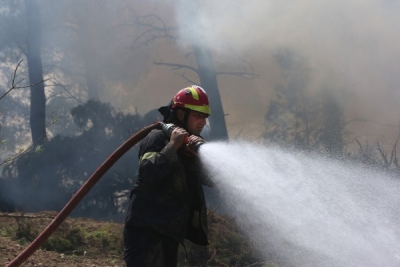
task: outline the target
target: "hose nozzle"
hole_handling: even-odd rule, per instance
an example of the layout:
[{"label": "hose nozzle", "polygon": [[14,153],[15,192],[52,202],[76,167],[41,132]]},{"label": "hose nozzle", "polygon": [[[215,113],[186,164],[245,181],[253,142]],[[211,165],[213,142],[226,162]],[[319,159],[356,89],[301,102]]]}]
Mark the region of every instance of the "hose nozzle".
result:
[{"label": "hose nozzle", "polygon": [[[168,124],[160,122],[160,126],[162,131],[165,133],[168,138],[170,138],[172,132],[177,126],[171,123],[168,123]],[[196,152],[198,152],[199,148],[202,144],[205,144],[202,142],[198,142],[191,146],[192,149]],[[183,143],[187,145],[189,142],[189,138],[190,137],[186,136],[183,141]]]}]

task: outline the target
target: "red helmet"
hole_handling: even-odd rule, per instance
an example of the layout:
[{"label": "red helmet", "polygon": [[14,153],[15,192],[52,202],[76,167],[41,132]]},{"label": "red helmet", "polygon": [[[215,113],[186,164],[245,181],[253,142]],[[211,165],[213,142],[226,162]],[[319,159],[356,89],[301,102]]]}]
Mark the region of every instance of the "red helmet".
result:
[{"label": "red helmet", "polygon": [[173,101],[171,108],[174,109],[178,107],[181,107],[211,115],[211,112],[208,97],[204,89],[196,85],[192,85],[192,86],[185,88],[181,90],[174,96]]}]

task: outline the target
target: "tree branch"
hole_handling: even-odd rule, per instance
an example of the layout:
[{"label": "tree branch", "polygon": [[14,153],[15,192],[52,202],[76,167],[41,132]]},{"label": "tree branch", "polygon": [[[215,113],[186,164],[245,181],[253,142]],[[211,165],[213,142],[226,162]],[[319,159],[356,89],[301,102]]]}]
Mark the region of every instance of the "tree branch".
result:
[{"label": "tree branch", "polygon": [[[235,75],[243,78],[248,79],[258,78],[259,76],[257,73],[256,75],[253,65],[248,61],[238,54],[236,50],[228,43],[226,42],[222,42],[230,51],[242,64],[239,64],[239,69],[242,69],[238,72],[217,72],[217,74],[224,74]],[[250,71],[245,71],[248,70]]]},{"label": "tree branch", "polygon": [[61,83],[57,78],[54,77],[51,79],[53,83],[51,86],[56,86],[54,87],[58,86],[62,88],[70,97],[71,98],[78,102],[78,103],[82,104],[85,102],[83,102],[76,97],[68,90],[67,86]]},{"label": "tree branch", "polygon": [[[20,151],[16,154],[11,157],[8,158],[1,162],[0,161],[0,166],[10,163],[14,162],[15,160],[19,158],[33,148],[36,147],[35,151],[38,152],[40,152],[41,148],[41,146],[36,146],[39,141],[46,135],[44,134],[43,134],[29,146],[28,147],[24,149],[20,149]],[[58,118],[54,117],[50,119],[45,126],[45,130],[46,129],[58,122]]]},{"label": "tree branch", "polygon": [[357,118],[359,119],[352,119],[345,122],[344,123],[345,127],[348,124],[355,122],[367,122],[376,124],[387,127],[396,127],[396,128],[400,126],[391,124],[385,123],[383,123],[378,121],[367,119],[363,119]]},{"label": "tree branch", "polygon": [[259,76],[258,74],[249,72],[221,72],[217,71],[216,74],[219,75],[232,75],[240,77],[246,79],[251,79],[258,78]]},{"label": "tree branch", "polygon": [[[135,12],[131,10],[133,14],[134,18],[134,24],[142,27],[147,29],[135,38],[130,48],[133,49],[140,46],[145,45],[154,40],[159,38],[163,38],[178,39],[177,35],[172,33],[177,31],[179,27],[167,27],[164,21],[158,16],[154,14],[150,14],[145,16],[138,16]],[[148,38],[143,38],[149,35],[151,36]],[[161,26],[157,26],[157,24],[161,24]],[[144,40],[140,43],[139,42],[140,40]]]},{"label": "tree branch", "polygon": [[397,146],[400,139],[400,127],[399,125],[399,130],[397,138],[393,146],[392,151],[391,153],[390,164],[394,163],[396,167],[398,167],[397,152]]},{"label": "tree branch", "polygon": [[[12,81],[12,85],[11,88],[0,97],[0,101],[3,98],[9,93],[13,90],[16,89],[15,78],[16,80],[16,74],[19,67],[23,60],[21,59],[17,65],[13,73],[13,76],[11,77]],[[21,79],[20,83],[22,81]],[[18,81],[17,85],[19,83]]]},{"label": "tree branch", "polygon": [[192,84],[198,84],[198,82],[196,82],[186,77],[185,73],[180,74],[174,73],[177,75],[181,77],[189,83]]},{"label": "tree branch", "polygon": [[31,84],[23,86],[18,86],[21,82],[25,80],[24,78],[16,82],[16,78],[18,69],[20,66],[23,60],[21,59],[17,65],[15,69],[11,78],[12,81],[11,88],[8,89],[0,98],[0,100],[4,98],[7,95],[13,90],[15,89],[19,89],[31,87],[46,81],[48,79],[42,80],[33,84]]},{"label": "tree branch", "polygon": [[381,147],[379,142],[377,142],[377,149],[379,152],[381,156],[384,161],[385,167],[388,167],[389,163],[388,165],[387,156],[387,154]]},{"label": "tree branch", "polygon": [[195,68],[187,65],[174,63],[166,63],[159,61],[161,62],[153,62],[154,64],[162,66],[167,66],[172,67],[173,70],[186,69],[188,69],[196,73],[197,74],[199,74],[199,71]]}]

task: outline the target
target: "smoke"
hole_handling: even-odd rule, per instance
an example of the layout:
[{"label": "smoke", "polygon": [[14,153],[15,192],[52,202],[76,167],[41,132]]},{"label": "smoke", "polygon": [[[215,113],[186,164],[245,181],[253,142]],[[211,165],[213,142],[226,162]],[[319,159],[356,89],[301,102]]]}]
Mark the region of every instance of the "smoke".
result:
[{"label": "smoke", "polygon": [[[189,34],[189,39],[195,39],[199,36],[205,35],[212,49],[216,52],[216,56],[224,51],[228,42],[239,54],[250,54],[252,60],[257,59],[257,50],[261,48],[268,50],[283,46],[293,48],[312,60],[315,66],[333,70],[338,72],[351,71],[357,79],[368,69],[376,73],[383,73],[393,67],[393,57],[399,57],[398,45],[400,41],[398,35],[400,20],[397,14],[400,9],[400,5],[393,1],[322,1],[248,1],[244,2],[220,1],[216,3],[212,1],[202,1],[196,5],[196,1],[186,1],[178,9],[178,25],[184,25],[183,29],[190,27],[190,31],[181,34]],[[192,21],[193,10],[197,11],[199,18]],[[389,64],[386,68],[383,63]]]},{"label": "smoke", "polygon": [[[281,80],[278,67],[273,56],[280,48],[288,48],[306,59],[311,72],[308,89],[313,92],[329,89],[339,103],[345,107],[345,115],[351,118],[365,118],[391,124],[398,124],[398,115],[397,103],[400,96],[399,90],[400,38],[398,34],[400,26],[399,16],[400,6],[398,1],[357,0],[353,1],[334,0],[322,1],[267,1],[256,0],[252,1],[182,1],[182,5],[178,8],[178,25],[184,25],[181,35],[195,40],[204,36],[212,49],[217,69],[224,69],[237,63],[236,54],[229,53],[230,48],[253,65],[260,78],[252,81],[245,82],[221,76],[221,90],[227,113],[233,115],[237,106],[252,106],[257,108],[247,108],[252,111],[241,110],[246,116],[237,116],[235,120],[256,118],[260,122],[269,102],[260,100],[273,97],[272,90]],[[198,11],[198,19],[193,19],[191,13]],[[384,131],[381,126],[367,125],[371,127],[380,128],[380,135]],[[246,95],[254,96],[249,99]],[[234,96],[237,100],[231,100]]]},{"label": "smoke", "polygon": [[[153,62],[163,62],[180,63],[195,67],[195,62],[186,55],[192,51],[188,43],[194,43],[198,40],[206,41],[212,52],[216,71],[250,71],[252,67],[259,76],[255,80],[226,75],[218,75],[218,81],[230,137],[258,138],[263,130],[264,117],[270,102],[275,96],[274,89],[284,81],[282,69],[275,55],[286,48],[305,61],[293,70],[293,75],[299,75],[307,69],[307,90],[316,93],[329,89],[345,109],[345,116],[349,119],[361,118],[394,125],[398,124],[399,105],[400,47],[399,22],[400,2],[392,0],[359,0],[293,1],[283,0],[213,1],[209,0],[189,1],[154,0],[144,1],[79,1],[75,0],[61,1],[39,0],[42,25],[42,57],[46,83],[47,113],[50,118],[54,113],[60,120],[48,130],[54,135],[60,133],[74,135],[76,131],[69,112],[71,108],[86,101],[91,97],[90,84],[95,85],[99,100],[110,103],[119,110],[143,114],[167,103],[177,91],[189,83],[179,75],[183,73],[167,67],[155,66]],[[25,40],[24,1],[1,1],[1,22],[0,49],[7,54],[7,64],[16,64],[24,55]],[[2,107],[7,107],[2,119],[2,133],[8,139],[29,135],[28,116],[28,90],[12,94],[1,102]],[[132,44],[143,32],[143,27],[137,25],[137,17],[151,14],[159,16],[167,26],[176,26],[180,39],[154,38],[133,49]],[[352,127],[357,135],[374,134],[377,139],[392,138],[397,129],[375,124],[358,123]],[[6,116],[12,113],[14,123],[6,124]],[[26,70],[21,69],[19,78],[26,78]],[[194,82],[198,82],[197,76],[191,72]],[[24,148],[25,143],[16,141]],[[13,102],[6,106],[5,101]]]},{"label": "smoke", "polygon": [[[48,77],[56,78],[64,87],[56,86],[54,80],[46,85],[50,113],[62,106],[57,96],[63,95],[70,103],[62,114],[67,113],[68,109],[78,104],[71,95],[84,101],[90,97],[87,70],[92,70],[92,79],[98,90],[99,99],[123,110],[144,113],[163,105],[181,88],[187,85],[187,81],[177,76],[180,72],[151,64],[156,61],[196,65],[192,60],[187,60],[186,55],[191,52],[189,44],[204,39],[211,49],[217,71],[249,71],[251,65],[260,78],[249,80],[227,75],[218,76],[221,94],[229,130],[231,136],[241,133],[242,137],[249,137],[262,130],[263,119],[271,99],[275,97],[273,89],[283,81],[282,72],[275,56],[282,48],[291,50],[306,61],[306,66],[310,71],[307,89],[312,92],[327,90],[333,91],[337,101],[345,107],[345,115],[349,118],[364,118],[396,125],[398,112],[400,56],[399,17],[400,5],[398,1],[386,0],[347,1],[341,0],[313,1],[264,1],[260,0],[238,1],[212,1],[208,0],[190,1],[153,0],[145,1],[56,1],[39,0],[42,19],[44,67]],[[170,43],[170,39],[156,38],[130,50],[135,39],[143,33],[143,27],[137,24],[136,16],[145,16],[150,14],[157,15],[165,22],[165,26],[177,26],[180,38]],[[2,28],[6,30],[0,39],[2,45],[12,35],[14,39],[22,40],[23,33],[17,19],[2,20]],[[381,136],[393,130],[370,124],[366,126],[358,124],[358,128],[367,133],[373,126]],[[23,1],[16,1],[11,7],[23,14]],[[241,132],[243,128],[254,129],[253,134]],[[12,32],[19,32],[17,38]],[[5,3],[3,9],[11,5]],[[193,74],[192,79],[198,82]]]}]

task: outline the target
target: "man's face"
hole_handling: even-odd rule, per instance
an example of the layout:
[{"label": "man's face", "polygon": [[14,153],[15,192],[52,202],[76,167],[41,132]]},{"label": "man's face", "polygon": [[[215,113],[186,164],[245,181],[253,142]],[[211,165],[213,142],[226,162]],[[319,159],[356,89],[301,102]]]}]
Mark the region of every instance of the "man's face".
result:
[{"label": "man's face", "polygon": [[[208,114],[191,110],[189,114],[187,125],[187,130],[189,134],[200,135],[201,132],[206,124],[206,119],[208,118]],[[184,115],[184,111],[179,109],[178,114],[178,119],[183,120]]]},{"label": "man's face", "polygon": [[199,135],[200,135],[201,132],[206,124],[206,120],[208,116],[207,114],[195,111],[190,111],[187,126],[188,130],[190,134]]}]

